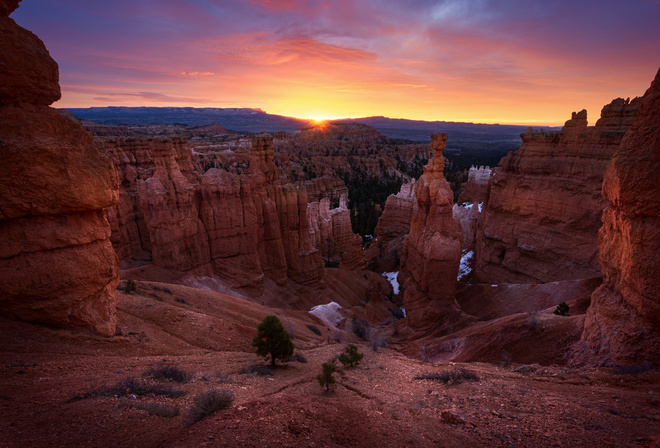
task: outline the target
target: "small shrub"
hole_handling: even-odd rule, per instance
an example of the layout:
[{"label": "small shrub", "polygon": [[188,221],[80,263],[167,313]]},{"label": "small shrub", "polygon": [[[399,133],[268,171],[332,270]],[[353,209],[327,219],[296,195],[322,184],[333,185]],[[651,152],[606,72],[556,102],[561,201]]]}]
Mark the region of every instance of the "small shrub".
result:
[{"label": "small shrub", "polygon": [[336,380],[333,375],[336,370],[336,365],[333,363],[322,363],[322,373],[316,377],[321,387],[325,387],[326,391],[330,391],[331,388],[335,389]]},{"label": "small shrub", "polygon": [[136,283],[133,279],[129,279],[124,281],[124,284],[123,289],[125,293],[129,294],[132,292],[136,291],[137,287]]},{"label": "small shrub", "polygon": [[352,329],[353,333],[362,339],[367,340],[369,336],[370,331],[370,327],[367,321],[363,319],[352,319]]},{"label": "small shrub", "polygon": [[322,333],[320,329],[314,325],[310,324],[308,324],[307,327],[309,330],[316,334],[320,336],[322,335]]},{"label": "small shrub", "polygon": [[285,359],[284,362],[291,362],[295,361],[301,363],[307,363],[307,361],[305,357],[302,354],[298,353],[294,353],[293,355]]},{"label": "small shrub", "polygon": [[256,364],[252,364],[242,369],[238,374],[255,374],[272,376],[273,374],[271,367]]},{"label": "small shrub", "polygon": [[119,404],[118,407],[127,407],[147,411],[151,415],[162,417],[171,418],[175,417],[179,415],[179,408],[171,408],[167,406],[156,403],[145,403],[125,401]]},{"label": "small shrub", "polygon": [[164,396],[172,398],[176,398],[185,395],[184,391],[165,386],[158,385],[154,385],[144,382],[138,380],[133,377],[128,377],[111,386],[102,387],[88,392],[77,398],[90,398],[102,396],[126,396],[130,395],[143,396],[151,395],[158,396]]},{"label": "small shrub", "polygon": [[158,380],[168,380],[180,383],[184,383],[189,381],[193,378],[191,374],[180,369],[174,366],[164,365],[149,369],[144,375],[151,377]]},{"label": "small shrub", "polygon": [[384,335],[380,334],[376,334],[376,335],[372,337],[372,339],[369,344],[373,351],[377,352],[379,348],[384,347],[382,348],[387,348],[388,346],[388,340]]},{"label": "small shrub", "polygon": [[197,395],[191,407],[190,407],[186,421],[188,425],[198,422],[207,417],[220,410],[229,408],[232,404],[234,400],[233,392],[229,390],[224,390],[210,389]]},{"label": "small shrub", "polygon": [[266,357],[270,356],[271,362],[271,366],[274,367],[276,363],[276,359],[284,359],[292,355],[294,351],[294,347],[289,334],[284,328],[280,320],[275,315],[270,315],[265,317],[263,321],[259,324],[257,337],[253,339],[252,344],[256,349],[257,355]]},{"label": "small shrub", "polygon": [[182,298],[178,297],[175,297],[175,302],[183,304],[187,304],[186,300]]},{"label": "small shrub", "polygon": [[415,380],[432,380],[439,381],[445,384],[459,384],[465,381],[479,381],[478,377],[475,373],[463,368],[457,368],[452,371],[437,372],[419,375],[414,377]]},{"label": "small shrub", "polygon": [[570,308],[565,302],[561,302],[557,307],[553,313],[553,314],[563,316],[568,316],[569,314],[568,315]]},{"label": "small shrub", "polygon": [[358,365],[360,361],[364,355],[358,352],[358,348],[355,344],[350,344],[345,348],[345,352],[339,355],[338,360],[345,366],[351,366]]},{"label": "small shrub", "polygon": [[220,383],[231,384],[233,381],[230,375],[224,373],[220,371],[218,371],[214,375],[217,382]]}]

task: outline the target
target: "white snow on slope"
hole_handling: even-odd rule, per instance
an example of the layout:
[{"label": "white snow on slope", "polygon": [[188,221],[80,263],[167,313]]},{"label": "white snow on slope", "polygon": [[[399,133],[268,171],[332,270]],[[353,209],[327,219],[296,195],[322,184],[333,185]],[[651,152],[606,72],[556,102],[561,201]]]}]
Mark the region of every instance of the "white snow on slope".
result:
[{"label": "white snow on slope", "polygon": [[393,288],[394,294],[398,294],[400,290],[398,280],[397,282],[397,277],[399,273],[398,271],[396,272],[388,272],[382,273],[382,276],[386,278],[389,281]]}]

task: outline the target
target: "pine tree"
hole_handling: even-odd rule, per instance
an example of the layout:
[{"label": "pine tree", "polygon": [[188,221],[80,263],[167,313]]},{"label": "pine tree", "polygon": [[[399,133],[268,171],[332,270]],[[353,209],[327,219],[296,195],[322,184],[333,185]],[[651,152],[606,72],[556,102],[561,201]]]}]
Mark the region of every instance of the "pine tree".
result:
[{"label": "pine tree", "polygon": [[321,387],[325,387],[328,392],[332,386],[334,389],[336,381],[332,374],[336,371],[336,365],[333,363],[323,363],[322,366],[323,373],[318,375],[317,374],[317,379]]},{"label": "pine tree", "polygon": [[289,334],[284,328],[280,320],[275,315],[269,315],[259,324],[257,337],[253,339],[252,344],[256,349],[256,353],[260,356],[267,357],[269,354],[271,358],[271,365],[275,366],[276,359],[283,359],[292,355],[294,351],[294,347]]},{"label": "pine tree", "polygon": [[339,355],[339,361],[345,366],[350,366],[357,365],[364,355],[358,352],[357,346],[353,344],[349,344],[345,349],[345,352]]}]

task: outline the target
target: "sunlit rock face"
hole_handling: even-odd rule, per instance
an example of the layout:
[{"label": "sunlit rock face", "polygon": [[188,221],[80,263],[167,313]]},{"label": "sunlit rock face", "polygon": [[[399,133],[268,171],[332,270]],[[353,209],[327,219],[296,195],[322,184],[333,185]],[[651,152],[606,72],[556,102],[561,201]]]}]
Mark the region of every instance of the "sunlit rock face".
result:
[{"label": "sunlit rock face", "polygon": [[424,169],[424,173],[417,182],[415,188],[415,196],[417,200],[417,211],[413,218],[403,253],[401,276],[404,280],[404,305],[409,326],[413,328],[421,328],[454,319],[460,314],[455,298],[455,293],[463,240],[462,231],[459,225],[452,217],[453,194],[443,174],[444,163],[442,152],[446,144],[447,134],[432,134],[431,148],[434,154]]},{"label": "sunlit rock face", "polygon": [[110,228],[101,209],[117,203],[117,177],[111,158],[97,146],[80,125],[49,107],[60,95],[57,65],[39,38],[16,24],[8,15],[16,9],[18,2],[0,0],[0,152],[2,160],[0,170],[0,313],[19,319],[63,327],[79,327],[92,329],[99,334],[109,336],[114,334],[117,322],[115,289],[118,283],[118,261],[110,241]]},{"label": "sunlit rock face", "polygon": [[591,305],[587,312],[582,340],[584,345],[576,358],[579,362],[622,365],[660,364],[660,185],[657,180],[660,167],[660,70],[640,103],[638,116],[606,171],[602,192],[607,205],[603,214],[603,224],[599,234],[599,260],[604,278],[603,285],[593,293]]},{"label": "sunlit rock face", "polygon": [[476,244],[476,259],[475,274],[478,280],[489,283],[539,283],[590,277],[599,275],[597,237],[605,202],[601,194],[602,183],[606,168],[625,134],[636,117],[640,102],[618,99],[603,108],[601,119],[592,127],[587,126],[586,110],[574,114],[560,132],[535,132],[530,128],[522,134],[522,146],[502,159],[496,174],[492,177],[488,199],[480,221]]}]

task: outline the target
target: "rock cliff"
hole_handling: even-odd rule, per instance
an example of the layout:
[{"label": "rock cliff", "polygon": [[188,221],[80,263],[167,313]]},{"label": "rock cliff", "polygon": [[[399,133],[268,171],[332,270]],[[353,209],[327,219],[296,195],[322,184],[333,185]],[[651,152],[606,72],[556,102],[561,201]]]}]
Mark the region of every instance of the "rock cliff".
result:
[{"label": "rock cliff", "polygon": [[601,119],[592,127],[587,127],[586,110],[574,114],[560,132],[535,132],[530,128],[522,134],[523,145],[514,153],[509,153],[500,163],[498,172],[492,178],[489,195],[477,236],[475,274],[480,281],[491,283],[536,283],[583,278],[599,275],[597,248],[597,235],[605,203],[600,193],[604,174],[610,160],[637,113],[639,106],[639,98],[632,101],[618,99],[603,108]]},{"label": "rock cliff", "polygon": [[0,176],[0,313],[20,319],[64,327],[84,327],[106,336],[114,335],[117,321],[115,289],[118,283],[118,261],[110,241],[110,227],[101,210],[118,202],[116,172],[110,157],[100,149],[78,123],[62,115],[48,106],[60,97],[57,65],[39,38],[19,26],[7,16],[18,6],[18,2],[2,0],[0,4],[0,140],[1,167]]},{"label": "rock cliff", "polygon": [[593,293],[590,307],[587,311],[582,339],[585,349],[577,358],[579,362],[622,365],[631,364],[660,364],[660,227],[660,187],[658,183],[658,172],[660,168],[660,70],[639,105],[639,115],[607,168],[602,189],[603,196],[607,202],[599,235],[599,259],[604,279],[603,285]]},{"label": "rock cliff", "polygon": [[438,324],[452,324],[459,318],[461,313],[455,300],[455,293],[462,246],[462,230],[452,216],[453,194],[443,174],[444,163],[442,152],[446,144],[447,134],[432,134],[431,148],[435,154],[424,169],[424,173],[417,182],[415,190],[418,205],[418,209],[412,220],[410,232],[406,240],[403,253],[401,275],[404,282],[404,302],[409,328],[421,328]]}]

